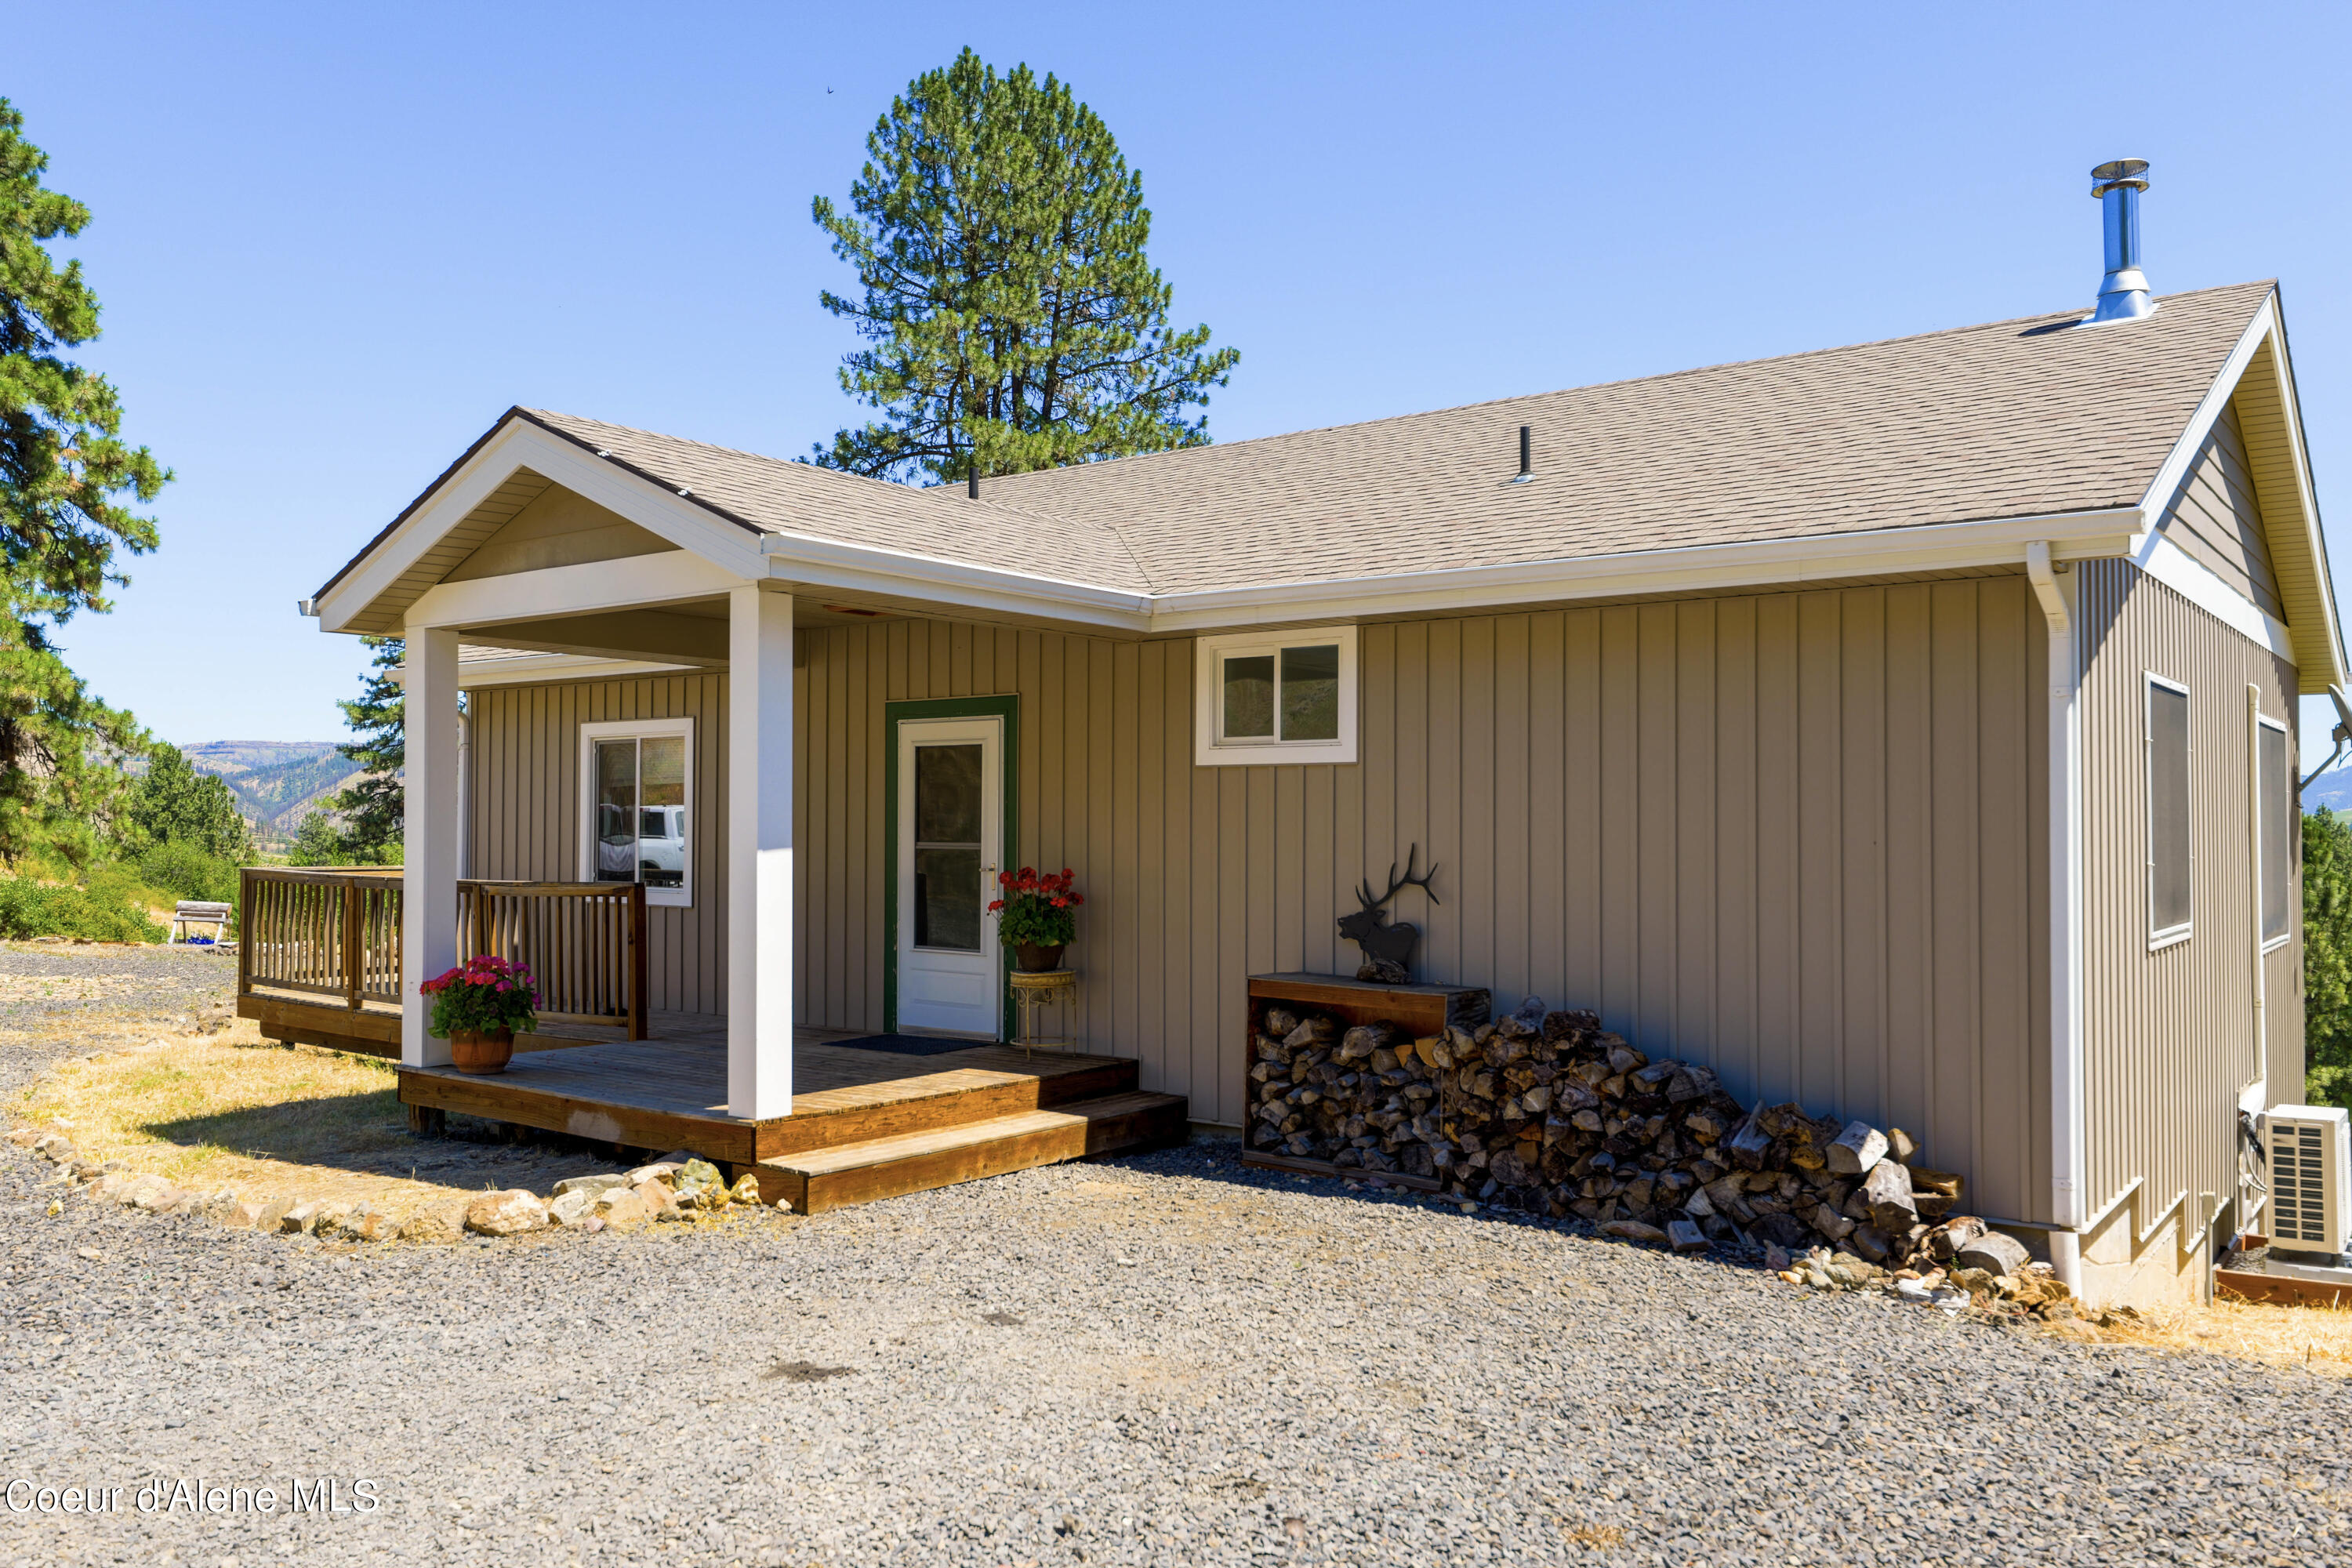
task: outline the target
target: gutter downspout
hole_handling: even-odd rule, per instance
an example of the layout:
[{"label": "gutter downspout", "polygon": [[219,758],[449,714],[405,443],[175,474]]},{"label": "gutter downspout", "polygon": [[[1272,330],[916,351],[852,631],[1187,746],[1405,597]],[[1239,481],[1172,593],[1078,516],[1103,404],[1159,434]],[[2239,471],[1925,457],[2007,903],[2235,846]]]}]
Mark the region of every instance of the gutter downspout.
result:
[{"label": "gutter downspout", "polygon": [[2058,1226],[2049,1237],[2052,1270],[2073,1295],[2081,1296],[2080,1237],[2084,1158],[2084,1028],[2081,854],[2082,821],[2079,694],[2081,676],[2073,621],[2074,574],[2061,581],[2047,541],[2035,541],[2025,545],[2026,574],[2048,623],[2048,754],[2051,1005],[2052,1217]]}]

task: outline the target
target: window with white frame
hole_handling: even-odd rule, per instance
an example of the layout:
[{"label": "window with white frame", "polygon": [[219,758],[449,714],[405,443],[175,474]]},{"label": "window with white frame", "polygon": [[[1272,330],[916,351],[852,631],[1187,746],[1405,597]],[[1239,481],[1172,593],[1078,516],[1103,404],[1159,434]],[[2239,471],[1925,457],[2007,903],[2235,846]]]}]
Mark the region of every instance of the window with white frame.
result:
[{"label": "window with white frame", "polygon": [[1202,765],[1355,762],[1357,743],[1357,636],[1355,626],[1295,632],[1232,634],[1199,639],[1197,646],[1196,763]]},{"label": "window with white frame", "polygon": [[2265,948],[2284,942],[2291,931],[2293,879],[2294,868],[2293,818],[2295,804],[2288,731],[2284,722],[2258,714],[2256,726],[2259,828],[2259,872],[2261,933]]},{"label": "window with white frame", "polygon": [[648,905],[689,906],[692,893],[692,719],[602,721],[581,725],[583,798],[582,879],[592,881],[644,884]]},{"label": "window with white frame", "polygon": [[2163,946],[2187,939],[2192,931],[2192,847],[2190,802],[2190,695],[2188,688],[2150,673],[2147,678],[2146,722],[2149,946]]}]

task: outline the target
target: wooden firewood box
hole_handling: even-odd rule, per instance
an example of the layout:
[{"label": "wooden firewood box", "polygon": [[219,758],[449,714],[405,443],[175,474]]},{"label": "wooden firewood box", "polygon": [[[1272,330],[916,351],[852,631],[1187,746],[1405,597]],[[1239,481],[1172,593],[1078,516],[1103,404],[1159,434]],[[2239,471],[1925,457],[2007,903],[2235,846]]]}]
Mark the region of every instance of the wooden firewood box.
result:
[{"label": "wooden firewood box", "polygon": [[[1248,982],[1239,1102],[1247,1107],[1254,1102],[1248,1073],[1265,1011],[1278,1006],[1302,1015],[1327,1014],[1349,1027],[1386,1021],[1413,1039],[1441,1034],[1449,1025],[1471,1030],[1488,1021],[1492,1001],[1488,989],[1423,984],[1390,984],[1330,974],[1284,973],[1252,975]],[[1422,1190],[1436,1190],[1438,1183],[1397,1173],[1373,1173],[1248,1148],[1249,1123],[1244,1121],[1244,1164],[1309,1173],[1373,1179]]]}]

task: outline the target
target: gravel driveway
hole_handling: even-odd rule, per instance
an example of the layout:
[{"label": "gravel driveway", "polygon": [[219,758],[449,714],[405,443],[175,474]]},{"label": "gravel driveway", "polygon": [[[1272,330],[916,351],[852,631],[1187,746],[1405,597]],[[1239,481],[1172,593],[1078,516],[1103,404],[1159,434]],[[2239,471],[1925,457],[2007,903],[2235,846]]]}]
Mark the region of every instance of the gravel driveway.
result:
[{"label": "gravel driveway", "polygon": [[[352,1252],[68,1201],[47,1218],[49,1167],[19,1149],[0,1153],[0,1480],[122,1488],[120,1513],[91,1518],[0,1510],[0,1563],[177,1562],[944,1564],[2323,1563],[2352,1553],[2352,1384],[2226,1361],[2077,1347],[1858,1295],[1812,1300],[1759,1273],[1654,1254],[1543,1226],[1239,1170],[1226,1144],[1040,1171],[798,1221]],[[139,1512],[139,1486],[154,1479],[278,1490],[278,1513]],[[181,955],[140,955],[177,1010],[220,973]],[[332,1477],[342,1513],[289,1512],[289,1488]],[[0,1049],[0,1091],[14,1096],[38,1053]]]}]

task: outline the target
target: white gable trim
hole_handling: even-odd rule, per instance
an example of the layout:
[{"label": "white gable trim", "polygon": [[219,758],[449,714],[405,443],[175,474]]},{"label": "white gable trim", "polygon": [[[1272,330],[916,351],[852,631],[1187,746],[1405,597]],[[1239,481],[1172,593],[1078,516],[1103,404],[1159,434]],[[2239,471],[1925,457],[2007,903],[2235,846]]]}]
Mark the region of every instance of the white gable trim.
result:
[{"label": "white gable trim", "polygon": [[[743,579],[765,574],[758,531],[730,521],[545,430],[520,416],[512,416],[465,464],[315,602],[323,630],[343,630],[414,566],[415,563],[520,469],[530,468]],[[511,578],[476,579],[488,584]]]},{"label": "white gable trim", "polygon": [[2166,507],[2218,422],[2253,355],[2276,327],[2275,292],[2268,296],[2249,323],[2143,497],[2139,506],[2152,531],[2161,519]]},{"label": "white gable trim", "polygon": [[[2301,416],[2275,289],[2254,314],[2141,500],[2141,535],[2131,552],[2145,569],[2299,666],[2307,692],[2346,682],[2352,673],[2347,660],[2324,537],[2304,443]],[[2295,493],[2263,497],[2263,521],[2274,557],[2284,545],[2305,558],[2317,585],[2322,626],[2305,628],[2300,651],[2277,647],[2271,632],[2290,632],[2240,594],[2184,556],[2178,562],[2146,544],[2158,534],[2166,508],[2265,344],[2273,351]],[[2263,629],[2247,631],[2248,612]],[[2224,607],[2229,599],[2243,605],[2243,611]]]}]

